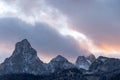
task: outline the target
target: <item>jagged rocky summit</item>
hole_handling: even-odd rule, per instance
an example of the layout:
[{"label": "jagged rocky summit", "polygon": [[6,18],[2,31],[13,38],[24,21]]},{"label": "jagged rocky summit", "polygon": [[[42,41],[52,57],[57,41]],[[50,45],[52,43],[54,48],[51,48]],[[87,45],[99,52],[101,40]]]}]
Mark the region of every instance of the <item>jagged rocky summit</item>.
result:
[{"label": "jagged rocky summit", "polygon": [[52,59],[48,65],[49,68],[51,72],[53,72],[59,70],[66,69],[75,68],[75,65],[69,62],[67,59],[60,55],[58,55],[58,56]]},{"label": "jagged rocky summit", "polygon": [[0,74],[8,74],[19,73],[23,73],[36,74],[34,75],[40,74],[38,75],[52,73],[58,70],[68,69],[72,68],[76,68],[80,69],[80,68],[88,70],[89,67],[92,62],[95,58],[94,55],[91,55],[87,57],[78,57],[77,62],[76,60],[76,64],[74,64],[70,62],[65,58],[63,56],[59,55],[51,60],[48,64],[42,62],[37,55],[37,53],[35,49],[33,49],[27,39],[25,39],[20,42],[16,43],[14,52],[13,53],[9,58],[5,59],[5,60],[0,66]]},{"label": "jagged rocky summit", "polygon": [[36,50],[32,48],[30,44],[27,39],[26,39],[22,40],[23,41],[17,43],[15,47],[15,49],[12,55],[13,56],[8,57],[10,58],[5,59],[5,60],[0,66],[0,74],[5,74],[18,73],[22,73],[37,74],[42,74],[46,72],[46,68],[45,66],[46,64],[44,63],[38,58]]},{"label": "jagged rocky summit", "polygon": [[76,61],[76,64],[77,68],[81,69],[80,68],[87,70],[89,70],[90,65],[94,62],[96,58],[95,57],[95,56],[91,54],[92,55],[86,56],[88,57],[83,56],[79,56]]}]

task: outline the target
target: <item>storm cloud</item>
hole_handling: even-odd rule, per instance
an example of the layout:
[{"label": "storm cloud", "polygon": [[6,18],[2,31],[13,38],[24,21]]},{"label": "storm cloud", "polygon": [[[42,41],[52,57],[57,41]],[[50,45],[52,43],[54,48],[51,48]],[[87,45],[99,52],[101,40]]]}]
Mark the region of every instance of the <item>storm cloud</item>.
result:
[{"label": "storm cloud", "polygon": [[119,46],[120,44],[120,36],[119,38],[120,32],[120,4],[119,6],[120,2],[119,0],[87,0],[55,0],[47,0],[48,3],[52,6],[56,7],[66,15],[70,19],[72,24],[74,24],[74,28],[75,26],[81,32],[85,34],[89,39],[93,40],[94,43],[98,45],[106,44],[110,46]]},{"label": "storm cloud", "polygon": [[0,43],[3,44],[8,43],[13,49],[14,44],[19,41],[23,39],[28,39],[30,41],[34,48],[36,48],[38,52],[38,55],[47,55],[51,56],[60,55],[58,54],[63,55],[67,57],[70,57],[75,58],[80,55],[85,55],[84,53],[88,52],[86,51],[82,48],[81,49],[78,45],[78,42],[73,39],[74,38],[68,37],[63,36],[60,34],[54,29],[50,27],[46,24],[42,23],[36,23],[35,25],[31,25],[26,23],[25,22],[20,20],[21,19],[13,18],[1,18],[0,21],[0,38],[1,36],[0,41]]}]

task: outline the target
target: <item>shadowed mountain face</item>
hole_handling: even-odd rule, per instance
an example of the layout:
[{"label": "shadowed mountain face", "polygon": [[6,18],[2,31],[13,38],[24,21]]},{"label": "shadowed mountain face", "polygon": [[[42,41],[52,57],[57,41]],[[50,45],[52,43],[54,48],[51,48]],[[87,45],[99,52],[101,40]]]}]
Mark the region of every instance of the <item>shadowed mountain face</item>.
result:
[{"label": "shadowed mountain face", "polygon": [[[28,41],[29,40],[24,39],[16,44],[15,49],[13,53],[9,58],[5,59],[5,60],[0,66],[0,80],[19,80],[20,77],[22,80],[118,80],[116,79],[119,78],[120,72],[120,59],[118,59],[103,57],[101,56],[96,59],[95,58],[94,54],[93,56],[92,54],[86,57],[84,56],[79,56],[77,59],[75,64],[73,64],[67,60],[67,59],[60,55],[59,55],[51,60],[50,63],[46,64],[41,61],[37,55],[37,53],[35,49],[33,49]],[[31,79],[30,78],[31,76]]]},{"label": "shadowed mountain face", "polygon": [[80,56],[77,58],[76,65],[79,69],[80,68],[87,70],[88,70],[90,65],[91,65],[91,61],[87,59],[87,58],[83,56]]},{"label": "shadowed mountain face", "polygon": [[77,68],[81,68],[87,70],[89,70],[90,65],[94,62],[96,58],[95,57],[95,56],[91,54],[92,55],[86,56],[88,57],[83,56],[79,56],[76,61],[76,64]]},{"label": "shadowed mountain face", "polygon": [[37,51],[33,49],[30,44],[25,38],[24,40],[21,40],[23,41],[17,43],[15,47],[15,49],[11,57],[7,58],[4,62],[5,63],[2,63],[0,67],[0,71],[2,74],[15,73],[24,73],[39,74],[44,74],[42,73],[46,72],[46,68],[44,67],[45,65],[38,57],[36,52]]},{"label": "shadowed mountain face", "polygon": [[99,58],[95,60],[90,67],[91,72],[92,71],[97,71],[95,72],[100,71],[105,72],[112,71],[116,69],[120,69],[120,59],[109,58],[101,56],[99,57],[97,57]]},{"label": "shadowed mountain face", "polygon": [[51,72],[57,71],[58,70],[65,69],[76,68],[74,67],[76,66],[71,63],[65,58],[60,55],[58,55],[58,56],[52,59],[48,65]]}]

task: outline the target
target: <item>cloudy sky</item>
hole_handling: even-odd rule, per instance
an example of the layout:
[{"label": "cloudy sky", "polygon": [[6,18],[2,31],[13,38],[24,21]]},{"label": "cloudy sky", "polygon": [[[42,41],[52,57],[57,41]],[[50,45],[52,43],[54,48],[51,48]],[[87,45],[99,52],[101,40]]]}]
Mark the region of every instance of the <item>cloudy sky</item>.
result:
[{"label": "cloudy sky", "polygon": [[32,46],[36,49],[41,60],[45,62],[49,62],[49,60],[57,55],[62,55],[69,59],[69,60],[73,62],[79,55],[85,55],[94,54],[96,57],[101,56],[115,57],[120,58],[120,26],[120,0],[0,0],[0,62],[4,61],[5,58],[9,57],[12,53],[13,52],[15,43],[22,40],[23,39],[28,39]]}]

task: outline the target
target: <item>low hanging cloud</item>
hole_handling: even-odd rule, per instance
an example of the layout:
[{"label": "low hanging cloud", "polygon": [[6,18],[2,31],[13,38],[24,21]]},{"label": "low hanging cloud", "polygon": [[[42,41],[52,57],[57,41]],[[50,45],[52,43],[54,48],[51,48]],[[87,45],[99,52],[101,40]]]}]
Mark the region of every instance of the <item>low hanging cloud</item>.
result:
[{"label": "low hanging cloud", "polygon": [[50,27],[46,24],[40,23],[36,23],[35,25],[27,24],[26,22],[19,20],[21,19],[13,18],[1,18],[0,21],[0,44],[6,45],[7,42],[7,46],[9,43],[9,47],[12,47],[13,49],[14,44],[19,41],[25,38],[27,38],[33,46],[35,48],[36,48],[39,54],[37,55],[48,55],[52,56],[57,55],[63,55],[69,58],[69,57],[74,58],[75,58],[80,55],[86,55],[84,54],[88,51],[85,51],[82,47],[81,49],[78,45],[78,42],[76,41],[72,38],[63,36],[60,34],[54,29]]}]

